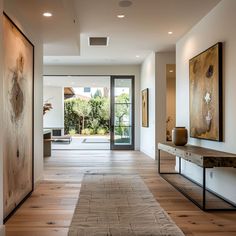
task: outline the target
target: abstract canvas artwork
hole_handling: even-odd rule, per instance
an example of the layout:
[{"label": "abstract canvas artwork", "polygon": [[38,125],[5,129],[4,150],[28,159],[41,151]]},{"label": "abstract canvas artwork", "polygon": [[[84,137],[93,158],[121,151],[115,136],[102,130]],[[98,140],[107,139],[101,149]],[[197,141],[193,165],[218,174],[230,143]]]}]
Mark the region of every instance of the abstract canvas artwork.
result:
[{"label": "abstract canvas artwork", "polygon": [[211,140],[216,141],[222,141],[222,43],[218,43],[205,51],[190,60],[189,64],[190,86],[190,136],[195,138]]},{"label": "abstract canvas artwork", "polygon": [[3,22],[4,58],[3,92],[4,116],[3,143],[3,152],[4,158],[3,162],[4,166],[4,216],[5,220],[11,213],[33,190],[33,85],[34,63],[34,47],[31,43],[8,17],[4,13]]},{"label": "abstract canvas artwork", "polygon": [[149,116],[148,112],[149,114],[148,107],[148,99],[149,93],[148,88],[143,90],[142,91],[142,127],[148,127],[149,125]]}]

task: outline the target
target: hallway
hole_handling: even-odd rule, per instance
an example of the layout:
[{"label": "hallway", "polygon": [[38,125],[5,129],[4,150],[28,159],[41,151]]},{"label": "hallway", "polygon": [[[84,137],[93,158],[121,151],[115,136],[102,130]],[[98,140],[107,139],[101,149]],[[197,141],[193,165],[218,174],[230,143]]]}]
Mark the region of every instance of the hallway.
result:
[{"label": "hallway", "polygon": [[137,151],[54,151],[52,157],[45,158],[44,180],[36,187],[34,192],[30,198],[22,205],[6,224],[6,236],[63,236],[67,235],[68,230],[78,198],[82,179],[84,173],[93,172],[97,173],[102,172],[111,173],[138,173],[143,179],[156,199],[186,235],[209,236],[232,235],[236,235],[235,213],[219,212],[207,213],[202,211],[171,186],[157,174],[157,163],[142,153]]}]

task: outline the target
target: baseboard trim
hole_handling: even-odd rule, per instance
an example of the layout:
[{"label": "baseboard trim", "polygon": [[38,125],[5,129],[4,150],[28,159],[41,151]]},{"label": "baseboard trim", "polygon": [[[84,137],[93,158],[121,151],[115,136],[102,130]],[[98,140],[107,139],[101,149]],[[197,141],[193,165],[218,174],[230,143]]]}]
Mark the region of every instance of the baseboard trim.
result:
[{"label": "baseboard trim", "polygon": [[0,225],[0,236],[5,236],[5,226],[4,225]]},{"label": "baseboard trim", "polygon": [[151,158],[155,160],[155,153],[153,153],[148,150],[141,148],[140,147],[140,151]]},{"label": "baseboard trim", "polygon": [[34,189],[35,189],[39,186],[43,179],[43,176],[42,176],[34,182]]}]

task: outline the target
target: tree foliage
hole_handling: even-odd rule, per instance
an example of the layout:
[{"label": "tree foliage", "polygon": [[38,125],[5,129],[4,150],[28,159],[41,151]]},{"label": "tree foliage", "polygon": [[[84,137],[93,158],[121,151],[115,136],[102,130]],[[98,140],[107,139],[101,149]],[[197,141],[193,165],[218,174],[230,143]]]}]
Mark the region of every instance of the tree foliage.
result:
[{"label": "tree foliage", "polygon": [[117,119],[118,125],[120,126],[124,125],[125,120],[128,118],[129,111],[130,107],[129,100],[129,95],[127,93],[123,93],[117,97],[116,98],[116,103],[117,103],[115,111],[115,115]]},{"label": "tree foliage", "polygon": [[[69,99],[65,101],[65,110],[64,114],[65,120],[65,133],[69,134],[68,133],[72,130],[79,134],[100,134],[104,133],[109,132],[110,109],[110,105],[109,98],[105,97],[103,98],[99,89],[89,101],[78,98]],[[115,98],[116,106],[115,111],[116,129],[116,133],[122,136],[126,136],[128,133],[128,127],[124,127],[129,125],[130,99],[128,93],[123,93]]]},{"label": "tree foliage", "polygon": [[86,100],[80,99],[76,99],[76,101],[73,106],[73,108],[74,112],[78,114],[79,117],[82,117],[82,129],[85,129],[85,118],[89,116],[91,111],[91,108],[88,101]]},{"label": "tree foliage", "polygon": [[78,115],[74,110],[73,108],[74,108],[76,101],[76,99],[69,99],[71,100],[66,100],[64,103],[64,123],[65,133],[68,134],[70,130],[75,130],[77,132],[81,131],[80,130],[80,119]]},{"label": "tree foliage", "polygon": [[[87,133],[87,130],[90,130],[90,133],[97,133],[98,129],[103,129],[106,133],[109,129],[109,120],[110,116],[109,112],[109,99],[103,97],[96,95],[98,96],[94,96],[88,101],[77,98],[69,99],[65,101],[65,132],[68,133],[71,129],[75,129],[77,134]],[[86,129],[86,132],[82,132],[82,131]]]}]

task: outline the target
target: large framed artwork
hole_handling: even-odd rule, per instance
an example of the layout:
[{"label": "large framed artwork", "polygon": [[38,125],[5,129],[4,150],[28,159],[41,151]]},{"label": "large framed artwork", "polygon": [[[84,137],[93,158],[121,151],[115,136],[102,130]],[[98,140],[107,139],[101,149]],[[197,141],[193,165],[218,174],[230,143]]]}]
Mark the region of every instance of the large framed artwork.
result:
[{"label": "large framed artwork", "polygon": [[190,89],[190,136],[195,138],[211,140],[216,141],[222,141],[223,137],[222,124],[222,59],[222,43],[218,43],[205,51],[191,59],[190,58],[189,65]]},{"label": "large framed artwork", "polygon": [[149,111],[148,102],[149,96],[149,92],[148,88],[143,90],[142,91],[142,127],[149,127]]},{"label": "large framed artwork", "polygon": [[33,190],[33,149],[34,143],[33,138],[34,134],[33,127],[34,93],[33,95],[34,81],[34,46],[9,18],[4,12],[3,21],[3,32],[4,54],[4,63],[3,67],[4,71],[3,80],[4,125],[3,130],[3,142],[4,188],[4,219],[7,220],[11,214],[17,207]]}]

